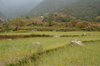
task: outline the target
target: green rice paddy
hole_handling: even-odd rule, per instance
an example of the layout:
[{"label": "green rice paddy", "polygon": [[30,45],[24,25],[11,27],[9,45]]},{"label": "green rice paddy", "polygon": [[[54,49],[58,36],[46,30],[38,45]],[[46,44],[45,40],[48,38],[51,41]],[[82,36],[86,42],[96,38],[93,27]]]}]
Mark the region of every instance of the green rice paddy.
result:
[{"label": "green rice paddy", "polygon": [[[79,65],[77,66],[85,65],[83,66],[87,65],[91,66],[92,65],[100,65],[99,62],[98,64],[100,58],[99,55],[100,54],[99,47],[100,42],[95,40],[100,40],[100,32],[84,32],[80,31],[82,32],[28,32],[24,33],[24,32],[19,33],[15,32],[9,33],[0,33],[0,35],[24,35],[37,34],[54,35],[82,35],[83,33],[87,33],[91,35],[89,36],[72,37],[42,37],[30,38],[26,38],[10,40],[0,40],[0,64],[1,66],[5,66],[6,64],[13,63],[17,61],[23,59],[21,58],[29,57],[31,55],[36,53],[37,52],[33,47],[30,51],[29,46],[29,45],[36,42],[41,42],[39,43],[43,44],[43,51],[56,48],[65,46],[67,47],[65,47],[62,49],[60,49],[54,52],[51,52],[40,57],[42,58],[36,60],[38,61],[34,62],[36,63],[28,61],[28,63],[24,65],[29,66],[34,66],[34,64],[38,66],[47,66],[51,65],[60,66],[66,66]],[[96,42],[89,42],[85,43],[85,47],[77,46],[73,47],[69,46],[70,41],[73,39],[74,38],[75,38],[81,41],[88,41],[93,40]],[[68,48],[67,46],[68,45]]]}]

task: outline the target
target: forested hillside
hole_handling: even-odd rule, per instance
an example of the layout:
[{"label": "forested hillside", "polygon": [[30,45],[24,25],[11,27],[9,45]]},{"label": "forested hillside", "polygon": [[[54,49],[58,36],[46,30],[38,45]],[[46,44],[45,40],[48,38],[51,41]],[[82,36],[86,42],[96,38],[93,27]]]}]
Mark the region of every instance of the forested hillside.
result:
[{"label": "forested hillside", "polygon": [[71,16],[75,17],[80,20],[91,21],[96,21],[96,17],[100,16],[100,0],[80,0],[75,3],[61,10],[60,13],[65,14],[67,14],[67,16]]},{"label": "forested hillside", "polygon": [[29,14],[32,16],[34,15],[35,16],[39,15],[43,15],[47,13],[52,13],[56,11],[59,11],[59,9],[64,8],[69,5],[72,4],[78,0],[45,0],[43,1],[37,6],[32,10],[31,11]]},{"label": "forested hillside", "polygon": [[30,16],[37,16],[38,14],[38,16],[47,14],[48,12],[50,14],[51,12],[51,14],[56,12],[57,13],[61,15],[56,18],[59,19],[55,21],[60,21],[58,20],[63,21],[65,22],[71,20],[69,18],[73,17],[77,18],[77,20],[91,21],[89,22],[94,21],[98,21],[96,19],[100,14],[100,0],[45,0],[42,2],[28,14],[32,15]]}]

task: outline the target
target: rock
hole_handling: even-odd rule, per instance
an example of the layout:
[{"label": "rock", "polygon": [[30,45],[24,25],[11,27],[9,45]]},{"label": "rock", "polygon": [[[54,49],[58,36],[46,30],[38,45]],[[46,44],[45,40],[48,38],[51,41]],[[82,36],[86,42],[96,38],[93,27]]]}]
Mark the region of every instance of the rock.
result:
[{"label": "rock", "polygon": [[13,30],[9,31],[12,32],[13,32]]},{"label": "rock", "polygon": [[53,30],[53,32],[56,32],[56,30]]},{"label": "rock", "polygon": [[88,34],[84,33],[83,35],[86,36]]},{"label": "rock", "polygon": [[38,30],[34,29],[31,31],[35,32]]},{"label": "rock", "polygon": [[75,42],[79,45],[83,46],[83,43],[80,41]]},{"label": "rock", "polygon": [[78,39],[74,39],[69,43],[72,45],[79,45],[83,46],[84,44],[80,41],[76,40]]},{"label": "rock", "polygon": [[44,17],[45,16],[41,16],[42,20]]},{"label": "rock", "polygon": [[56,35],[55,35],[52,37],[61,37]]},{"label": "rock", "polygon": [[7,33],[7,31],[4,32]]},{"label": "rock", "polygon": [[11,39],[6,39],[9,40],[11,41],[13,39],[9,38]]},{"label": "rock", "polygon": [[91,34],[84,33],[83,36],[89,36]]},{"label": "rock", "polygon": [[28,48],[31,49],[33,49],[37,51],[38,52],[39,52],[43,51],[43,47],[41,43],[39,42],[33,43],[32,41],[32,45],[31,43]]}]

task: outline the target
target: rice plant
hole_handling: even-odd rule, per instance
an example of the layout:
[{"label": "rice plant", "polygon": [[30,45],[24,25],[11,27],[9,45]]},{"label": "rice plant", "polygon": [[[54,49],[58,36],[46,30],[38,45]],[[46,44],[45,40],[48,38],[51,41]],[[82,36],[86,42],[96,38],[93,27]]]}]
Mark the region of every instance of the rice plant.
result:
[{"label": "rice plant", "polygon": [[67,46],[61,49],[51,52],[47,54],[43,54],[39,60],[38,58],[36,62],[29,62],[28,65],[24,65],[27,66],[99,66],[100,65],[99,61],[100,63],[100,55],[99,57],[100,53],[100,48],[99,50],[100,46],[100,41],[95,41],[97,42],[89,42],[85,43],[85,44],[84,48],[83,46]]},{"label": "rice plant", "polygon": [[[34,46],[31,50],[29,50],[29,46],[33,41],[33,43],[38,42],[40,42],[42,44],[43,48],[40,49],[44,49],[42,51],[43,51],[56,48],[66,46],[64,45],[68,45],[73,38],[79,39],[81,41],[86,41],[95,40],[93,41],[98,40],[100,40],[100,36],[99,34],[98,36],[99,32],[94,32],[90,34],[94,34],[90,36],[86,36],[74,37],[44,37],[30,38],[17,39],[11,40],[0,40],[0,65],[3,65],[8,64],[14,62],[18,61],[16,60],[21,60],[23,58],[28,57],[33,54],[34,54],[38,51],[39,51],[41,50],[35,50]],[[60,32],[55,33],[54,31],[54,34],[61,35],[60,33],[62,32]],[[72,32],[67,32],[69,33],[65,33],[65,34],[69,34]],[[76,32],[74,33],[78,34],[80,33]],[[72,34],[74,34],[73,31]],[[51,33],[50,31],[49,33]],[[15,32],[14,34],[16,34]],[[63,32],[62,34],[64,34]],[[41,33],[42,35],[42,32]]]}]

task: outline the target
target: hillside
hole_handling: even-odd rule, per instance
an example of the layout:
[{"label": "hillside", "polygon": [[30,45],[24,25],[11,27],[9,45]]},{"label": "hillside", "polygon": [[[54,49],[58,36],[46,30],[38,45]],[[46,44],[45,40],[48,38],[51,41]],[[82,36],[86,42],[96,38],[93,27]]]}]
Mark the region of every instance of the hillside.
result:
[{"label": "hillside", "polygon": [[58,12],[56,13],[66,16],[63,18],[60,16],[56,18],[58,19],[64,19],[61,21],[67,22],[65,21],[69,21],[69,18],[74,17],[75,17],[79,20],[90,21],[97,21],[95,20],[96,18],[96,17],[100,15],[100,0],[45,0],[42,2],[29,13],[31,16],[37,16],[44,15],[48,13],[53,13]]},{"label": "hillside", "polygon": [[76,18],[80,20],[91,21],[95,21],[95,18],[98,16],[100,16],[100,0],[79,0],[79,1],[63,9],[59,11],[59,13],[66,14],[70,16],[76,17]]},{"label": "hillside", "polygon": [[0,18],[5,19],[6,18],[4,14],[1,12],[0,13]]},{"label": "hillside", "polygon": [[5,16],[0,12],[0,22],[1,24],[4,20]]},{"label": "hillside", "polygon": [[5,18],[5,17],[0,11],[0,18]]},{"label": "hillside", "polygon": [[43,1],[37,6],[32,10],[31,11],[29,14],[32,16],[34,15],[35,16],[39,15],[43,15],[47,13],[52,13],[59,10],[59,9],[64,8],[64,7],[69,5],[77,1],[78,0],[45,0]]},{"label": "hillside", "polygon": [[33,9],[35,9],[33,8],[43,0],[0,0],[0,10],[7,18],[8,19],[12,19],[16,17],[21,16],[26,14]]}]

